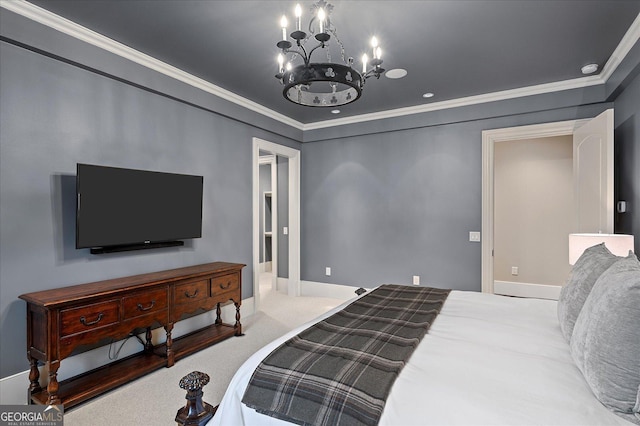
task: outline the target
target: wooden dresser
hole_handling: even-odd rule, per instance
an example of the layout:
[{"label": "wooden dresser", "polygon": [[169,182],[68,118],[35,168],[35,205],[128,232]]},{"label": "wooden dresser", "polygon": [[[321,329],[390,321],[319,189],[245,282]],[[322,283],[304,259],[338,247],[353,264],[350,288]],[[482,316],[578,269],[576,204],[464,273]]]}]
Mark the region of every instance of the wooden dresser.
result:
[{"label": "wooden dresser", "polygon": [[[229,337],[242,335],[240,319],[241,293],[241,270],[246,265],[222,262],[205,264],[25,294],[19,297],[27,302],[27,356],[30,362],[29,391],[32,403],[49,404],[62,404],[68,408],[164,366],[170,367],[179,359]],[[57,376],[61,361],[76,349],[122,339],[132,335],[133,331],[146,333],[141,352],[58,383]],[[174,324],[189,315],[216,309],[216,318],[213,324],[175,339],[171,335]],[[224,324],[221,319],[221,305],[234,302],[236,310],[235,324]],[[155,346],[151,342],[151,328],[162,326],[166,332],[166,342]],[[39,362],[47,363],[49,378],[46,389],[40,386]]]}]

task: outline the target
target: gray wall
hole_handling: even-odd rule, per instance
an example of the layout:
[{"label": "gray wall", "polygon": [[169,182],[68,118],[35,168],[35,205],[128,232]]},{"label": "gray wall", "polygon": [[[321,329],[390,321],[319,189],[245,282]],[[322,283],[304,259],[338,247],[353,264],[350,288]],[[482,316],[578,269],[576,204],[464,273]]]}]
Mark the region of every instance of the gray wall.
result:
[{"label": "gray wall", "polygon": [[[481,230],[481,130],[592,117],[612,106],[609,102],[592,105],[486,119],[471,120],[423,127],[418,120],[411,129],[302,144],[302,232],[301,267],[303,280],[369,287],[385,283],[411,284],[413,275],[420,275],[422,285],[479,291],[481,280],[481,244],[468,242],[468,232]],[[477,105],[478,115],[490,114],[490,105]],[[325,276],[325,266],[332,267],[332,277]]]},{"label": "gray wall", "polygon": [[[253,296],[251,230],[252,223],[251,178],[252,138],[257,137],[297,148],[298,143],[177,99],[173,99],[5,42],[0,42],[0,261],[0,332],[3,342],[0,346],[0,378],[27,370],[25,324],[25,303],[17,298],[23,293],[220,260],[247,264],[243,272],[243,298]],[[75,169],[78,162],[200,175],[204,176],[203,238],[188,241],[185,247],[91,256],[88,250],[75,250]]]},{"label": "gray wall", "polygon": [[[628,213],[616,214],[616,232],[635,234],[635,253],[640,253],[640,74],[636,73],[635,77],[615,101],[615,137],[616,143],[615,147],[616,153],[616,199],[628,201]],[[640,65],[636,68],[640,71]]]},{"label": "gray wall", "polygon": [[[480,291],[481,253],[480,244],[468,242],[468,232],[481,230],[481,134],[483,130],[593,117],[608,108],[616,107],[617,183],[619,198],[630,202],[632,212],[618,216],[617,231],[636,232],[636,251],[640,251],[640,135],[638,112],[639,107],[640,43],[636,43],[609,79],[607,84],[406,116],[305,131],[303,136],[301,197],[302,205],[301,276],[303,280],[370,287],[386,282],[410,283],[413,275],[420,275],[422,285]],[[325,266],[332,266],[332,277],[325,277]]]},{"label": "gray wall", "polygon": [[101,49],[25,17],[2,8],[0,12],[0,34],[10,40],[14,40],[46,53],[97,71],[102,74],[109,75],[166,96],[186,101],[194,106],[208,110],[259,129],[281,135],[288,139],[275,140],[271,138],[268,140],[295,147],[295,141],[302,141],[302,130],[283,123],[267,116],[248,109],[240,105],[180,81],[120,56]]}]

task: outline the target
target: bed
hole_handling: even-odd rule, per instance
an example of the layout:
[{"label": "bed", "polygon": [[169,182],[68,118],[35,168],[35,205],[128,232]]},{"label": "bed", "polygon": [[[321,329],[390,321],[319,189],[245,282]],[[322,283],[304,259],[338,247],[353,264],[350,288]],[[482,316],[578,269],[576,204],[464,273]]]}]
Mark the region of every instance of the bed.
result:
[{"label": "bed", "polygon": [[[640,263],[632,254],[627,258],[618,258],[606,252],[603,245],[576,265],[559,301],[515,298],[474,292],[451,291],[429,330],[415,350],[397,378],[388,397],[378,424],[383,425],[625,425],[640,424],[640,315]],[[611,401],[602,402],[602,376],[593,383],[590,355],[576,361],[575,353],[580,345],[565,337],[566,327],[559,325],[573,315],[570,321],[573,335],[583,333],[589,346],[591,322],[579,315],[587,309],[591,318],[599,315],[591,310],[611,302],[597,302],[595,293],[611,292],[611,281],[626,280],[616,299],[633,324],[622,335],[630,344],[611,341],[616,332],[608,328],[606,346],[616,345],[614,353],[598,348],[598,355],[607,357],[606,368],[617,369],[611,374],[618,374],[621,367],[631,381],[631,405],[624,413],[611,407]],[[266,346],[252,356],[235,375],[210,425],[285,425],[291,423],[261,414],[241,403],[250,379],[262,360],[283,343],[316,322],[323,320],[349,305],[349,301],[312,322],[292,331]],[[575,300],[582,305],[577,314],[565,305]],[[580,292],[585,293],[584,282],[588,282],[587,297],[575,296]],[[601,264],[594,273],[593,262]],[[594,348],[581,347],[588,354]]]}]

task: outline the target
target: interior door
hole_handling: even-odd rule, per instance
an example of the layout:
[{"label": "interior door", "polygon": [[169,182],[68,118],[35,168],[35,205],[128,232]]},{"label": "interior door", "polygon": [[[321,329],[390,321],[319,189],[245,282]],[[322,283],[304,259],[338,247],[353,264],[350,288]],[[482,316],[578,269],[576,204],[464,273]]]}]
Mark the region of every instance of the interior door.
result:
[{"label": "interior door", "polygon": [[573,136],[574,192],[576,212],[576,232],[585,233],[613,233],[614,219],[614,155],[613,151],[614,135],[614,122],[613,109],[609,109],[586,123],[574,131]]}]

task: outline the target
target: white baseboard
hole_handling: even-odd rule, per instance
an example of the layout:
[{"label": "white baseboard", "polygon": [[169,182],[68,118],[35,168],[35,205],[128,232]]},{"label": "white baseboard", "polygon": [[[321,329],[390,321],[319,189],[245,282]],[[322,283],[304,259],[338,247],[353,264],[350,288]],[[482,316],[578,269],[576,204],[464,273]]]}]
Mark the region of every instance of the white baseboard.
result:
[{"label": "white baseboard", "polygon": [[276,280],[276,288],[279,293],[281,293],[288,294],[288,290],[289,280],[288,278],[277,277]]},{"label": "white baseboard", "polygon": [[[300,296],[313,297],[321,297],[334,298],[343,300],[347,300],[356,297],[355,290],[358,288],[353,286],[325,283],[308,281],[300,281]],[[279,293],[288,294],[289,279],[287,278],[277,277],[277,290]]]},{"label": "white baseboard", "polygon": [[[242,318],[249,317],[255,313],[255,299],[253,296],[242,300],[241,311]],[[230,312],[233,310],[233,315],[235,315],[235,309],[233,304],[223,306],[223,313],[225,308]]]},{"label": "white baseboard", "polygon": [[0,405],[28,405],[29,370],[22,372],[0,379]]},{"label": "white baseboard", "polygon": [[300,281],[300,296],[319,297],[325,297],[346,300],[356,297],[355,291],[358,287],[345,285],[324,283],[307,281]]},{"label": "white baseboard", "polygon": [[[65,359],[61,362],[58,377],[59,381],[82,373],[109,363],[109,344]],[[19,405],[28,403],[27,391],[29,384],[29,369],[4,378],[0,378],[0,405]],[[172,332],[172,337],[175,338],[213,323],[215,319],[215,311],[211,311],[186,319],[176,323]],[[118,357],[120,359],[140,351],[141,347],[134,338],[130,338],[122,347]],[[235,307],[232,303],[222,306],[221,315],[223,322],[231,324],[235,323]],[[243,319],[255,314],[255,300],[253,296],[242,301],[241,313]],[[159,328],[152,331],[152,340],[155,345],[166,341],[166,335],[163,328]],[[41,385],[46,385],[46,365],[40,368]],[[113,348],[119,348],[123,341],[113,343]]]},{"label": "white baseboard", "polygon": [[270,261],[266,262],[259,263],[259,273],[270,272],[272,271],[272,262]]},{"label": "white baseboard", "polygon": [[494,293],[497,294],[521,297],[530,298],[538,298],[543,299],[558,300],[562,286],[548,285],[527,283],[523,283],[502,281],[494,281]]}]

